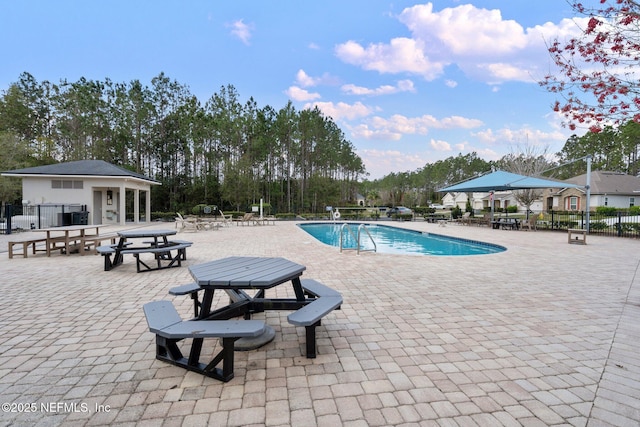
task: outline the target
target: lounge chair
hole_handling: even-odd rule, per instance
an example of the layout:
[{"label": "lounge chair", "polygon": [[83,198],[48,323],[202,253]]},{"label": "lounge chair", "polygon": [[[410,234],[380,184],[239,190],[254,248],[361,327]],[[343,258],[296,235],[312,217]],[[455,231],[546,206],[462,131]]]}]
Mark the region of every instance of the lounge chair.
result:
[{"label": "lounge chair", "polygon": [[240,225],[250,225],[255,223],[254,214],[252,213],[246,213],[243,217],[236,220],[239,226]]},{"label": "lounge chair", "polygon": [[231,226],[233,222],[233,217],[231,214],[227,215],[224,214],[223,211],[219,210],[220,215],[221,217],[220,221],[222,226]]},{"label": "lounge chair", "polygon": [[186,219],[178,212],[177,211],[176,223],[176,227],[178,230],[178,232],[185,231],[191,231],[195,232],[199,229],[198,225],[196,221]]}]

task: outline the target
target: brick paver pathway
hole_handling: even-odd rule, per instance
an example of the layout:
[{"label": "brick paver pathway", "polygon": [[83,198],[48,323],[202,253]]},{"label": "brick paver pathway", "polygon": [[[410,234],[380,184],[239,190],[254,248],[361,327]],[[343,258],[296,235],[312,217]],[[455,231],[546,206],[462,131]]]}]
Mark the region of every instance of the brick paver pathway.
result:
[{"label": "brick paver pathway", "polygon": [[[511,231],[452,225],[445,228],[421,222],[404,223],[399,226],[504,244],[507,252],[485,256],[433,257],[343,253],[316,241],[289,221],[270,226],[230,227],[219,230],[180,234],[179,238],[194,241],[182,268],[136,274],[133,257],[111,272],[104,272],[101,256],[33,256],[8,260],[5,236],[0,236],[0,357],[0,426],[86,426],[109,425],[166,426],[467,426],[640,426],[640,241],[589,235],[587,246],[568,245],[564,233]],[[287,324],[286,312],[269,312],[258,315],[276,330],[275,340],[258,350],[236,353],[236,377],[227,384],[183,370],[154,359],[154,337],[148,330],[141,307],[146,301],[172,299],[184,318],[191,316],[191,299],[166,295],[169,287],[190,282],[187,266],[231,255],[280,256],[308,266],[303,277],[314,278],[342,292],[343,308],[328,315],[318,331],[318,358],[304,358],[304,329]],[[218,343],[209,341],[203,354],[211,354]],[[277,296],[288,296],[289,286],[276,289]]]}]

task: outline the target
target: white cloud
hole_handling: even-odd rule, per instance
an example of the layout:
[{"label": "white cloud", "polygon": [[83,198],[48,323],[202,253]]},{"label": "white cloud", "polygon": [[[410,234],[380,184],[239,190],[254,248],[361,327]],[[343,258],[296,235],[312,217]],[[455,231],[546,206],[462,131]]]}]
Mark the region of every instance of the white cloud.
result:
[{"label": "white cloud", "polygon": [[366,70],[373,70],[382,73],[395,73],[406,72],[421,75],[428,80],[432,80],[441,75],[446,63],[431,60],[425,56],[425,51],[417,40],[405,38],[394,38],[388,45],[382,44],[371,44],[365,48],[353,40],[336,46],[336,55],[343,61],[350,64],[360,66]]},{"label": "white cloud", "polygon": [[312,93],[306,90],[296,86],[290,86],[284,93],[292,99],[292,100],[300,102],[305,102],[321,98],[320,94],[316,93]]},{"label": "white cloud", "polygon": [[245,45],[249,45],[252,34],[253,26],[245,24],[242,19],[236,21],[229,25],[232,29],[230,33],[242,41]]},{"label": "white cloud", "polygon": [[313,77],[307,74],[304,70],[300,69],[296,75],[296,83],[303,87],[311,87],[321,85],[334,85],[338,84],[338,79],[325,72],[321,77]]},{"label": "white cloud", "polygon": [[463,5],[453,8],[446,8],[438,12],[434,12],[432,3],[407,8],[400,14],[399,20],[407,26],[416,38],[425,41],[434,41],[441,47],[451,52],[455,56],[474,56],[483,57],[514,52],[526,46],[527,40],[523,27],[515,21],[502,19],[500,10],[494,10],[480,9],[470,4]]},{"label": "white cloud", "polygon": [[341,120],[353,120],[367,116],[373,113],[373,109],[359,102],[353,104],[349,104],[342,102],[337,103],[329,102],[316,102],[307,104],[303,107],[306,109],[311,109],[318,107],[326,116],[331,117],[334,121]]},{"label": "white cloud", "polygon": [[410,80],[399,80],[395,86],[389,85],[384,85],[377,87],[379,88],[372,89],[352,84],[342,85],[341,90],[346,93],[352,95],[361,95],[372,96],[387,95],[402,92],[415,92],[415,88],[413,82]]},{"label": "white cloud", "polygon": [[407,153],[395,150],[384,150],[367,149],[363,150],[359,150],[358,154],[362,159],[367,171],[370,175],[370,179],[379,179],[386,175],[391,171],[413,171],[424,166],[428,162],[421,155],[414,153]]},{"label": "white cloud", "polygon": [[411,31],[411,37],[392,38],[387,42],[370,43],[366,47],[352,40],[336,46],[335,50],[337,57],[346,63],[382,73],[408,73],[420,75],[426,80],[430,81],[442,76],[447,65],[454,64],[470,77],[493,85],[508,81],[535,82],[544,75],[551,61],[545,43],[556,38],[565,39],[578,34],[579,29],[577,23],[582,24],[581,18],[572,20],[564,19],[557,24],[549,23],[531,28],[526,28],[516,21],[504,19],[499,9],[488,10],[467,4],[435,11],[432,2],[405,8],[397,18]]},{"label": "white cloud", "polygon": [[447,152],[451,151],[451,145],[445,141],[431,139],[430,144],[431,148],[437,151],[440,151]]},{"label": "white cloud", "polygon": [[458,116],[452,116],[441,119],[437,119],[430,115],[425,115],[418,117],[408,117],[397,114],[389,118],[385,118],[377,116],[373,117],[358,125],[349,128],[354,138],[376,140],[398,140],[404,135],[426,135],[430,129],[470,129],[478,127],[482,125],[482,121],[475,119],[470,119]]},{"label": "white cloud", "polygon": [[545,145],[559,141],[566,141],[567,136],[559,130],[551,132],[545,132],[538,129],[532,129],[528,127],[524,127],[517,129],[513,129],[504,127],[495,131],[489,128],[472,134],[481,143],[491,146],[499,145],[510,146],[522,144],[535,145]]},{"label": "white cloud", "polygon": [[446,80],[445,83],[445,85],[451,88],[455,88],[458,84],[456,81],[450,80]]}]

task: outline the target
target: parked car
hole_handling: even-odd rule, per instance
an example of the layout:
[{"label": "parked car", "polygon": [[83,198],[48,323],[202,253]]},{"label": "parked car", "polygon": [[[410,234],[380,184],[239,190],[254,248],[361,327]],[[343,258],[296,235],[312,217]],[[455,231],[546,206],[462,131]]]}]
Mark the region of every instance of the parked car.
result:
[{"label": "parked car", "polygon": [[439,204],[430,204],[429,207],[435,209],[441,210],[445,208],[443,205]]},{"label": "parked car", "polygon": [[387,217],[390,217],[394,215],[400,215],[411,214],[414,212],[410,209],[402,206],[397,206],[399,207],[394,207],[389,209],[386,211],[387,215]]}]

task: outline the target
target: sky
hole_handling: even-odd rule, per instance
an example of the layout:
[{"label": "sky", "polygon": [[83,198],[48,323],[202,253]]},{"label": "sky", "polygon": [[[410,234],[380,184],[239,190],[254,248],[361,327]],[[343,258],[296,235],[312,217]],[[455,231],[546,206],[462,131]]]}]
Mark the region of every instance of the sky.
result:
[{"label": "sky", "polygon": [[551,40],[576,34],[579,24],[565,0],[435,0],[428,2],[401,0],[332,0],[316,1],[286,0],[182,1],[150,0],[102,1],[0,0],[0,91],[4,91],[26,71],[39,82],[86,79],[128,82],[138,79],[147,86],[160,72],[186,86],[203,104],[223,86],[234,85],[243,103],[253,96],[259,107],[283,108],[290,100],[297,110],[317,107],[340,127],[364,163],[371,180],[393,173],[412,171],[448,157],[473,153],[488,161],[532,147],[556,154],[573,133],[562,125],[562,120],[551,108],[557,96],[547,92],[536,83],[554,70],[546,46]]}]

